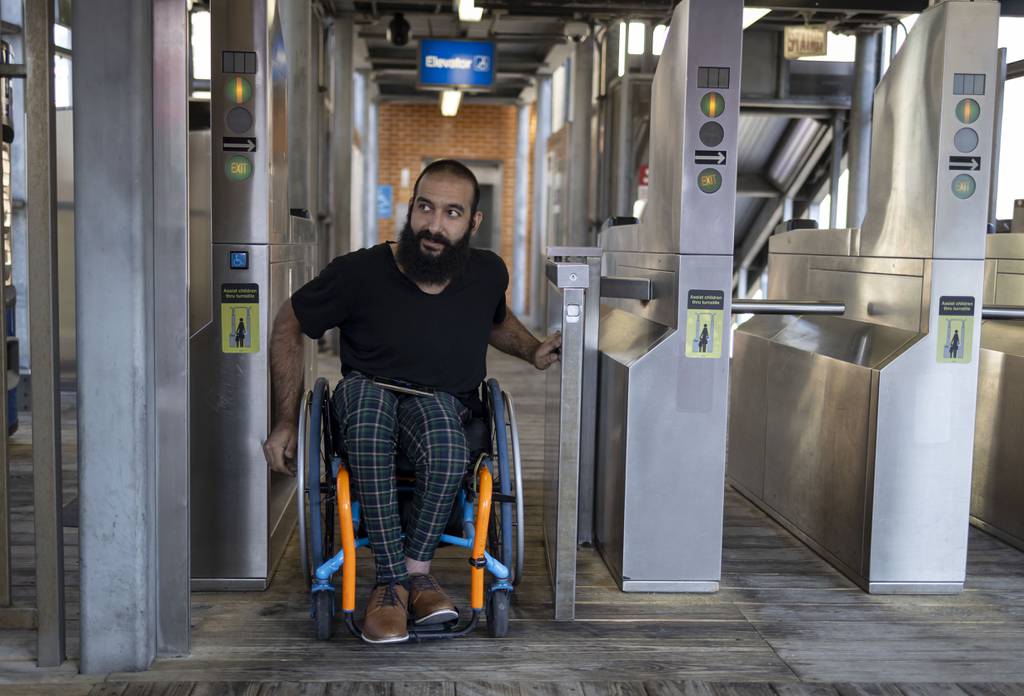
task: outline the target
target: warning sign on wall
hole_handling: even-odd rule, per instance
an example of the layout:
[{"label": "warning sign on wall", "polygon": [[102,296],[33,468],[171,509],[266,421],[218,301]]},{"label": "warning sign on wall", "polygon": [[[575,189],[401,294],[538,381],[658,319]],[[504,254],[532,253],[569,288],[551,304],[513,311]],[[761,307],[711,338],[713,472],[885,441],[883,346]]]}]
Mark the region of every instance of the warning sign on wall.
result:
[{"label": "warning sign on wall", "polygon": [[941,363],[970,363],[972,359],[971,351],[975,308],[975,298],[971,296],[940,296],[937,329],[937,360]]},{"label": "warning sign on wall", "polygon": [[722,353],[722,336],[726,328],[724,320],[724,292],[715,290],[689,290],[687,300],[686,348],[685,356],[692,358],[720,358]]},{"label": "warning sign on wall", "polygon": [[255,353],[259,351],[259,286],[255,284],[224,284],[221,288],[221,317],[222,351],[226,353]]}]

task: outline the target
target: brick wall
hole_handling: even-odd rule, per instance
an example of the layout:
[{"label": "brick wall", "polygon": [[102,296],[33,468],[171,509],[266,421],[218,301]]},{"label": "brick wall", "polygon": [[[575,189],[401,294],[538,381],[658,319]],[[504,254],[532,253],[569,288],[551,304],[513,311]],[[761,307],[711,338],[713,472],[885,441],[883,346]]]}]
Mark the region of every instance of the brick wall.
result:
[{"label": "brick wall", "polygon": [[[404,213],[398,205],[407,203],[412,193],[411,189],[426,159],[449,157],[462,160],[477,160],[502,162],[502,198],[500,226],[502,243],[501,255],[508,266],[511,275],[517,272],[513,267],[513,219],[517,110],[516,106],[462,104],[456,117],[443,117],[437,104],[385,103],[380,104],[378,115],[379,184],[392,185],[394,193],[394,213],[396,217]],[[378,219],[378,234],[381,241],[395,239],[396,218]],[[410,172],[408,188],[401,188],[401,171],[405,167]]]}]

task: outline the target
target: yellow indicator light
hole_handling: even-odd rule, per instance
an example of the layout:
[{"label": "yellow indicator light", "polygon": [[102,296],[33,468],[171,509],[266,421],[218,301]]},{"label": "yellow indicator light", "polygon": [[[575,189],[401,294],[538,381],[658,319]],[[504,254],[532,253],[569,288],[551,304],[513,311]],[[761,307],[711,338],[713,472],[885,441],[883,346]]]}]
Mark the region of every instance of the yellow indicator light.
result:
[{"label": "yellow indicator light", "polygon": [[714,92],[710,92],[705,94],[701,101],[701,109],[704,115],[711,118],[717,118],[724,110],[724,98],[720,93]]},{"label": "yellow indicator light", "polygon": [[973,99],[968,98],[962,100],[957,104],[956,111],[957,118],[964,124],[970,124],[976,121],[980,115],[980,105]]},{"label": "yellow indicator light", "polygon": [[235,104],[244,104],[250,100],[252,93],[251,83],[247,79],[240,77],[233,77],[226,84],[226,96],[228,101]]}]

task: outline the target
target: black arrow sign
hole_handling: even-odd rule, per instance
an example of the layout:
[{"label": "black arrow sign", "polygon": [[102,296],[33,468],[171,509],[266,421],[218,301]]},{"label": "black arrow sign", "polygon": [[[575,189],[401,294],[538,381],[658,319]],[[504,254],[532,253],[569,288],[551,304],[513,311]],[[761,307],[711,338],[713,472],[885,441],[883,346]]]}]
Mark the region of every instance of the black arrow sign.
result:
[{"label": "black arrow sign", "polygon": [[255,152],[257,149],[257,139],[254,137],[223,137],[222,145],[223,151],[230,152]]},{"label": "black arrow sign", "polygon": [[982,158],[979,156],[949,156],[949,170],[980,171]]},{"label": "black arrow sign", "polygon": [[724,165],[727,160],[727,153],[723,150],[695,150],[695,164],[709,164]]}]

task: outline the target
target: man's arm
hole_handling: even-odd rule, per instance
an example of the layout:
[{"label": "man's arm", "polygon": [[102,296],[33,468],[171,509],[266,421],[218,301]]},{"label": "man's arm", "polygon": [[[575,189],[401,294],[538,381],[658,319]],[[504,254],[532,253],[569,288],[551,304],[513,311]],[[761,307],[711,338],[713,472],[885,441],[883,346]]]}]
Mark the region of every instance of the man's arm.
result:
[{"label": "man's arm", "polygon": [[510,310],[507,310],[505,319],[502,323],[494,325],[489,337],[489,344],[505,353],[521,359],[532,364],[538,369],[543,370],[558,361],[561,342],[560,334],[556,333],[542,342],[534,337]]},{"label": "man's arm", "polygon": [[295,459],[297,439],[297,414],[302,391],[303,365],[301,328],[289,298],[282,304],[275,318],[270,342],[271,392],[274,396],[273,428],[263,446],[265,457],[272,470],[282,473],[291,474],[286,461]]}]

